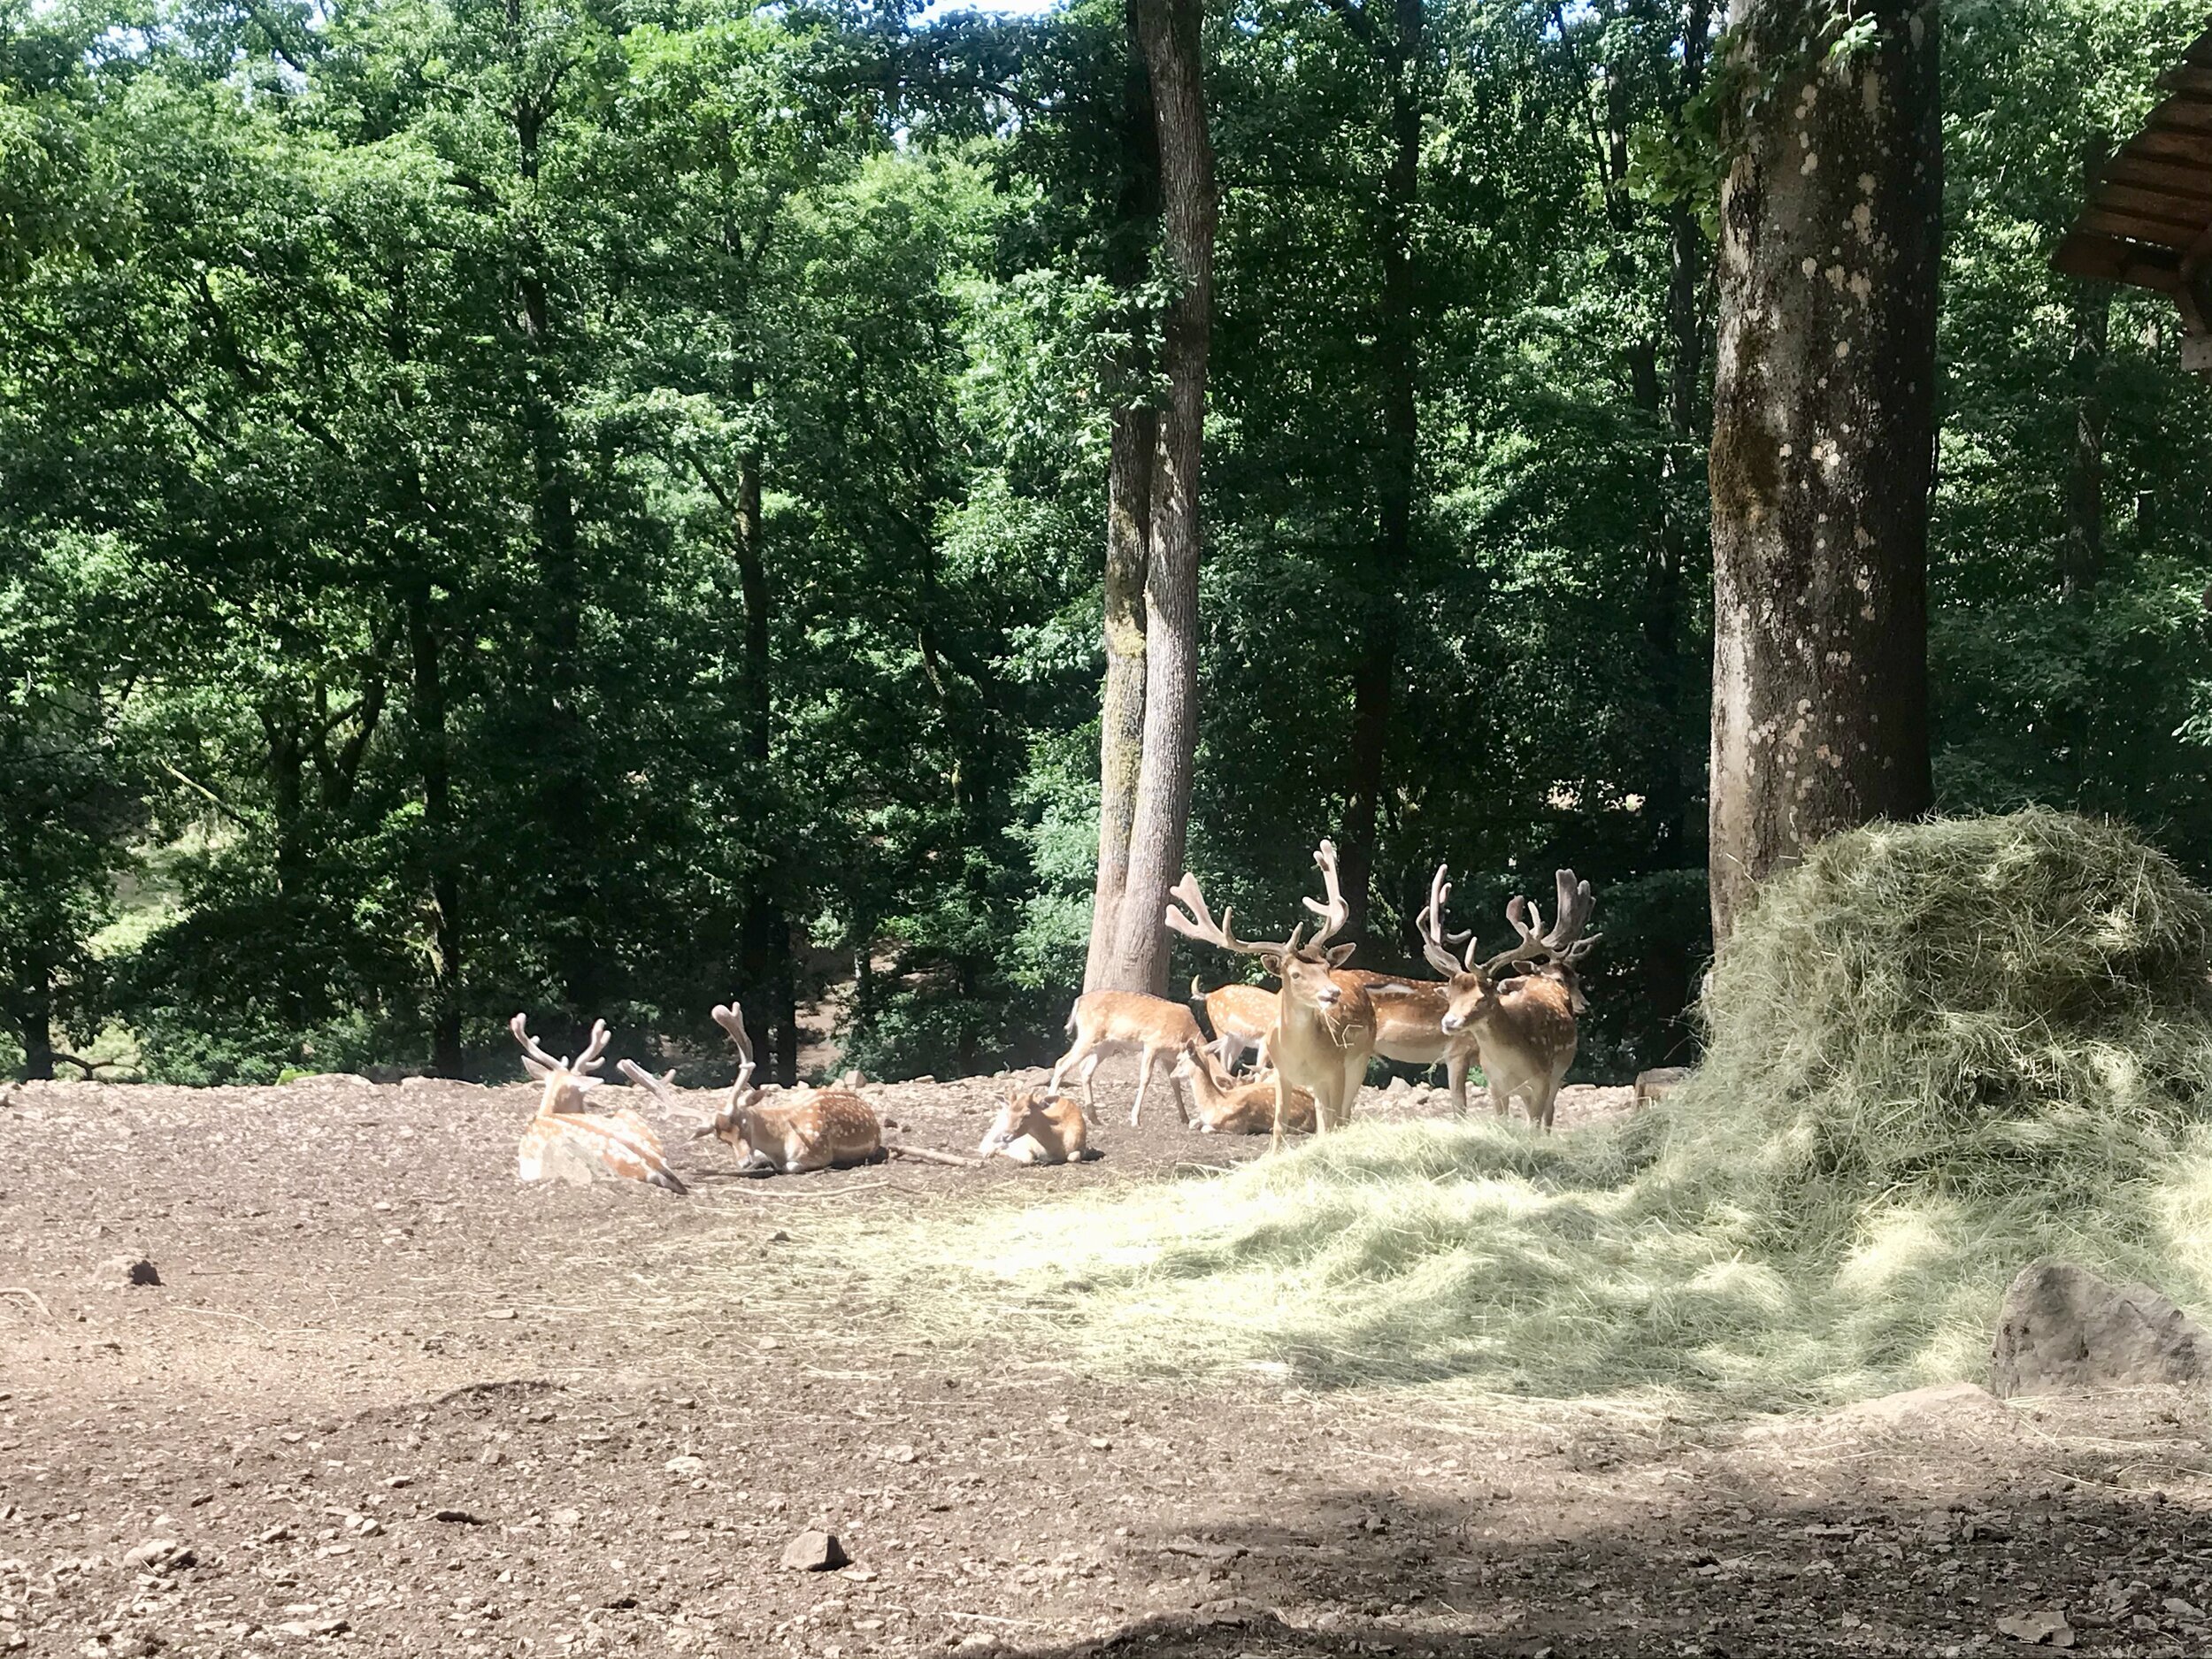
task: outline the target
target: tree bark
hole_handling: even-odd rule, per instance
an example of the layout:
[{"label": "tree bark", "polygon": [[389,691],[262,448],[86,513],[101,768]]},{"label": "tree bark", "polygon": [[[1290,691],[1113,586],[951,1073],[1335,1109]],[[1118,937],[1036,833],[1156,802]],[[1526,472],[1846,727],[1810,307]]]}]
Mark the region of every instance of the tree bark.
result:
[{"label": "tree bark", "polygon": [[[762,872],[741,926],[740,964],[741,995],[749,1029],[758,1034],[764,1078],[787,1088],[797,1082],[796,992],[791,925],[779,893],[780,872],[772,866]],[[757,449],[741,451],[733,529],[740,587],[745,610],[741,661],[745,755],[755,775],[765,777],[773,763],[771,611],[772,601],[764,557],[761,457]],[[749,378],[740,388],[739,396],[749,401],[755,391]]]},{"label": "tree bark", "polygon": [[1418,202],[1420,150],[1424,111],[1421,58],[1424,0],[1396,0],[1394,27],[1383,50],[1391,87],[1391,151],[1380,193],[1380,301],[1377,338],[1383,424],[1377,470],[1378,519],[1375,558],[1365,586],[1362,629],[1354,671],[1350,768],[1340,866],[1340,885],[1348,906],[1348,934],[1357,939],[1366,935],[1380,803],[1392,728],[1403,584],[1410,557],[1418,452],[1418,329],[1411,240]]},{"label": "tree bark", "polygon": [[1110,432],[1108,516],[1103,593],[1106,670],[1102,701],[1099,852],[1084,990],[1104,988],[1117,939],[1128,871],[1143,752],[1147,660],[1144,593],[1148,563],[1149,518],[1158,428],[1157,411],[1142,406],[1116,409]]},{"label": "tree bark", "polygon": [[20,1028],[24,1055],[23,1076],[27,1081],[51,1080],[56,1056],[52,1028],[53,974],[51,969],[42,966],[32,969],[20,1008]]},{"label": "tree bark", "polygon": [[2066,484],[2066,534],[2062,575],[2062,591],[2070,598],[2085,597],[2093,590],[2102,575],[2105,555],[2104,510],[2104,452],[2108,412],[2102,391],[2101,373],[2108,346],[2112,287],[2103,282],[2078,282],[2072,303],[2073,340],[2070,366],[2073,383],[2073,430]]},{"label": "tree bark", "polygon": [[1874,33],[1861,49],[1829,55],[1827,9],[1815,0],[1740,0],[1732,50],[1751,96],[1730,116],[1731,165],[1723,184],[1718,356],[1710,468],[1715,566],[1715,639],[1709,864],[1716,945],[1723,944],[1761,879],[1828,834],[1878,818],[1912,818],[1931,806],[1926,648],[1926,549],[1935,432],[1935,319],[1941,233],[1938,0],[1873,0],[1857,8]]},{"label": "tree bark", "polygon": [[1154,489],[1151,545],[1146,584],[1147,669],[1143,756],[1130,842],[1130,866],[1106,981],[1117,988],[1164,993],[1169,952],[1164,919],[1167,889],[1179,878],[1184,864],[1196,736],[1197,587],[1201,538],[1199,490],[1217,202],[1203,88],[1200,0],[1137,0],[1133,8],[1155,106],[1167,259],[1177,288],[1164,328],[1162,359],[1168,387]]},{"label": "tree bark", "polygon": [[407,595],[407,620],[412,674],[411,697],[417,770],[422,786],[433,907],[434,954],[432,967],[432,1074],[457,1079],[464,1075],[460,987],[463,960],[462,913],[450,787],[449,755],[441,644],[430,611],[429,586],[424,582]]},{"label": "tree bark", "polygon": [[1148,382],[1152,357],[1144,342],[1150,325],[1141,298],[1158,208],[1157,142],[1133,4],[1130,0],[1121,137],[1123,165],[1109,274],[1120,294],[1129,346],[1114,368],[1116,401],[1110,424],[1106,541],[1102,593],[1106,668],[1102,695],[1099,851],[1083,989],[1106,989],[1119,931],[1142,760],[1147,660],[1144,589],[1148,575],[1159,422]]}]

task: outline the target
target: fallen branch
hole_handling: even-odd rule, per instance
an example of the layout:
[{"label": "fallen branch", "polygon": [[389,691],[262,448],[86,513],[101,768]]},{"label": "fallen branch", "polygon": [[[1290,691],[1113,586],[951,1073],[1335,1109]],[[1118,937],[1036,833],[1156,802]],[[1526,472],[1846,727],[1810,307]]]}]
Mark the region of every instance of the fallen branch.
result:
[{"label": "fallen branch", "polygon": [[35,1292],[25,1287],[0,1286],[0,1295],[19,1296],[27,1299],[50,1323],[53,1322],[53,1317],[45,1301]]},{"label": "fallen branch", "polygon": [[953,1167],[980,1168],[982,1160],[930,1148],[891,1144],[885,1148],[889,1156]]}]

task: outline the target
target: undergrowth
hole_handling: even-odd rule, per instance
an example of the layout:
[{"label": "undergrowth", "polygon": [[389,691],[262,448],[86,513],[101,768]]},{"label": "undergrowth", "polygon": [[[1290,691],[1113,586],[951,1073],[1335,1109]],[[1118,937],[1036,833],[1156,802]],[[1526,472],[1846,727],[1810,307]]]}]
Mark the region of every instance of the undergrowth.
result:
[{"label": "undergrowth", "polygon": [[1310,1386],[1421,1383],[1563,1397],[1655,1391],[1721,1406],[1775,1409],[1982,1373],[1998,1296],[2021,1265],[2051,1255],[2159,1286],[2187,1307],[2212,1305],[2212,902],[2124,828],[2036,811],[1842,835],[1769,887],[1719,964],[1706,996],[1707,1059],[1683,1090],[1636,1119],[1548,1139],[1497,1120],[1362,1125],[1232,1173],[1151,1184],[1113,1196],[932,1219],[851,1241],[888,1273],[956,1271],[981,1294],[924,1299],[937,1316],[1045,1337],[1098,1368],[1192,1375],[1280,1363]]}]

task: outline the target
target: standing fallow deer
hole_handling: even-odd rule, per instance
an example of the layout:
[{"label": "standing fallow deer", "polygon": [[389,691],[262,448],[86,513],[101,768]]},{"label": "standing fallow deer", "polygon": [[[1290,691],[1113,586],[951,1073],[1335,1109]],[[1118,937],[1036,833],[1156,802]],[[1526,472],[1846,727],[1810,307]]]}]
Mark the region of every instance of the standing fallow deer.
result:
[{"label": "standing fallow deer", "polygon": [[[1156,1065],[1187,1048],[1202,1046],[1204,1039],[1189,1007],[1137,992],[1097,991],[1082,994],[1072,1006],[1066,1026],[1074,1042],[1054,1067],[1046,1088],[1057,1094],[1067,1072],[1079,1065],[1087,1115],[1094,1124],[1098,1121],[1093,1088],[1094,1073],[1106,1054],[1134,1048],[1141,1052],[1139,1086],[1129,1122],[1137,1125]],[[1171,1076],[1168,1086],[1183,1122],[1189,1121],[1179,1087]]]},{"label": "standing fallow deer", "polygon": [[1247,1053],[1253,1053],[1256,1068],[1267,1067],[1266,1037],[1275,1020],[1275,995],[1263,987],[1239,982],[1225,984],[1210,992],[1202,990],[1199,978],[1193,976],[1190,999],[1194,1007],[1202,1006],[1214,1036],[1208,1047],[1225,1070],[1233,1072]]},{"label": "standing fallow deer", "polygon": [[1376,1015],[1369,993],[1358,981],[1339,972],[1356,947],[1326,948],[1348,918],[1349,908],[1340,889],[1334,844],[1325,839],[1314,855],[1326,888],[1326,902],[1302,901],[1322,921],[1312,941],[1302,944],[1302,920],[1285,941],[1248,941],[1234,935],[1231,906],[1215,924],[1194,875],[1187,872],[1170,894],[1184,909],[1171,903],[1164,919],[1176,932],[1237,954],[1256,956],[1280,982],[1274,1020],[1267,1037],[1269,1056],[1276,1070],[1276,1111],[1271,1150],[1280,1148],[1282,1133],[1292,1116],[1294,1091],[1302,1087],[1314,1097],[1316,1132],[1325,1133],[1347,1122],[1375,1046]]},{"label": "standing fallow deer", "polygon": [[979,1147],[979,1155],[985,1159],[998,1156],[1025,1165],[1051,1165],[1080,1160],[1088,1156],[1087,1123],[1082,1110],[1071,1097],[1036,1089],[1010,1091]]},{"label": "standing fallow deer", "polygon": [[[1591,886],[1566,869],[1556,871],[1557,902],[1552,928],[1546,933],[1540,910],[1518,895],[1509,903],[1506,916],[1520,939],[1518,944],[1478,965],[1471,938],[1462,958],[1453,949],[1466,935],[1447,936],[1443,917],[1450,891],[1446,866],[1440,865],[1432,880],[1430,902],[1420,920],[1425,956],[1448,979],[1449,1006],[1440,1024],[1446,1033],[1471,1032],[1494,1110],[1503,1116],[1513,1095],[1522,1096],[1532,1122],[1551,1130],[1558,1090],[1577,1050],[1576,1010],[1581,999],[1573,967],[1601,937],[1583,933],[1594,902]],[[1509,977],[1505,970],[1523,966],[1530,972]]]},{"label": "standing fallow deer", "polygon": [[553,1179],[578,1186],[605,1178],[641,1181],[681,1194],[687,1187],[668,1165],[659,1139],[644,1121],[626,1107],[603,1113],[590,1110],[584,1097],[606,1081],[596,1075],[610,1040],[604,1021],[595,1022],[587,1047],[573,1063],[550,1056],[528,1034],[526,1014],[518,1012],[510,1022],[511,1032],[522,1049],[525,1070],[544,1085],[538,1110],[520,1140],[517,1176],[525,1183]]},{"label": "standing fallow deer", "polygon": [[[713,1135],[733,1148],[740,1173],[753,1176],[796,1174],[877,1161],[883,1156],[881,1124],[874,1110],[859,1095],[845,1088],[801,1090],[794,1098],[764,1104],[766,1090],[751,1086],[756,1063],[740,1009],[718,1004],[710,1012],[737,1048],[741,1065],[722,1109],[693,1133],[695,1139]],[[631,1081],[669,1100],[666,1082],[625,1061],[620,1069]]]},{"label": "standing fallow deer", "polygon": [[[1270,1132],[1275,1118],[1276,1083],[1271,1074],[1240,1080],[1222,1067],[1210,1049],[1187,1052],[1178,1063],[1175,1074],[1191,1084],[1194,1099],[1197,1130],[1202,1133],[1254,1134]],[[1300,1133],[1311,1133],[1315,1123],[1314,1097],[1305,1089],[1294,1089],[1284,1127]]]}]

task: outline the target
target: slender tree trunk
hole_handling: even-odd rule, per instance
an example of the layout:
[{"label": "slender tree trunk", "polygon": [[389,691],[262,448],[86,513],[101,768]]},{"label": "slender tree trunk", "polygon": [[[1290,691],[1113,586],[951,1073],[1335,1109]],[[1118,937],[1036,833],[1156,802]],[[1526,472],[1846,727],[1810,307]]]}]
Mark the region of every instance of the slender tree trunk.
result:
[{"label": "slender tree trunk", "polygon": [[1410,558],[1418,461],[1418,327],[1411,242],[1417,204],[1424,104],[1422,66],[1423,0],[1399,0],[1386,58],[1391,82],[1391,156],[1381,183],[1380,303],[1377,336],[1383,425],[1377,471],[1378,529],[1375,557],[1363,596],[1363,618],[1354,669],[1349,784],[1340,851],[1340,879],[1350,911],[1346,929],[1355,938],[1365,935],[1378,836],[1379,810],[1392,733],[1403,590]]},{"label": "slender tree trunk", "polygon": [[20,1025],[24,1052],[24,1076],[27,1080],[50,1080],[53,1078],[55,1053],[52,1027],[53,975],[50,969],[42,965],[31,972],[20,1012]]},{"label": "slender tree trunk", "polygon": [[[1691,735],[1703,710],[1694,707],[1705,694],[1702,642],[1694,639],[1689,576],[1694,550],[1693,518],[1681,500],[1700,425],[1698,395],[1705,378],[1707,240],[1692,206],[1680,201],[1667,211],[1669,270],[1664,319],[1667,358],[1662,419],[1666,442],[1661,458],[1661,525],[1643,611],[1643,642],[1647,667],[1665,727],[1646,794],[1655,863],[1678,868],[1701,855],[1704,826],[1695,807],[1706,758]],[[1701,941],[1671,928],[1653,934],[1641,964],[1646,1002],[1662,1034],[1657,1062],[1672,1064],[1688,1057],[1695,1035],[1686,1014],[1693,995],[1692,965]],[[1713,0],[1686,0],[1679,73],[1669,102],[1675,119],[1703,87]]]},{"label": "slender tree trunk", "polygon": [[1143,751],[1147,658],[1144,593],[1148,570],[1152,488],[1158,431],[1157,411],[1131,405],[1114,411],[1110,433],[1108,515],[1103,593],[1106,669],[1102,703],[1099,850],[1092,926],[1084,982],[1086,991],[1104,987],[1116,941],[1127,877]]},{"label": "slender tree trunk", "polygon": [[1169,952],[1164,918],[1167,889],[1179,878],[1184,864],[1196,736],[1197,588],[1201,539],[1199,491],[1217,203],[1203,88],[1200,0],[1136,0],[1133,10],[1155,106],[1168,263],[1178,289],[1165,320],[1162,355],[1169,391],[1161,429],[1147,582],[1147,672],[1143,749],[1129,868],[1107,983],[1120,988],[1164,993]]},{"label": "slender tree trunk", "polygon": [[1866,49],[1829,56],[1827,7],[1815,0],[1740,0],[1734,43],[1747,86],[1770,89],[1732,116],[1732,165],[1723,185],[1718,363],[1711,462],[1716,616],[1709,863],[1716,943],[1723,943],[1762,879],[1829,833],[1880,818],[1912,818],[1931,806],[1926,646],[1926,549],[1934,445],[1936,299],[1941,235],[1938,0],[1869,0],[1857,10],[1876,31]]},{"label": "slender tree trunk", "polygon": [[[797,1081],[797,1043],[792,928],[780,895],[780,872],[773,864],[762,872],[741,926],[740,973],[748,1024],[760,1044],[764,1079],[789,1087]],[[751,448],[741,452],[733,528],[741,592],[745,608],[742,658],[746,759],[756,776],[766,776],[773,764],[771,592],[764,557],[761,454]],[[754,389],[749,378],[740,388],[740,396],[749,401]]]},{"label": "slender tree trunk", "polygon": [[2073,434],[2066,485],[2066,535],[2062,577],[2062,589],[2068,597],[2086,597],[2101,579],[2104,563],[2104,450],[2108,413],[2101,384],[2101,373],[2108,345],[2112,287],[2101,281],[2078,282],[2072,303],[2073,339],[2070,368],[2073,385]]},{"label": "slender tree trunk", "polygon": [[463,1073],[461,988],[463,936],[457,852],[451,799],[447,708],[440,641],[432,615],[427,583],[409,591],[406,606],[412,676],[411,698],[416,762],[423,793],[425,829],[428,843],[434,943],[432,991],[432,1072],[439,1077],[459,1078]]}]

